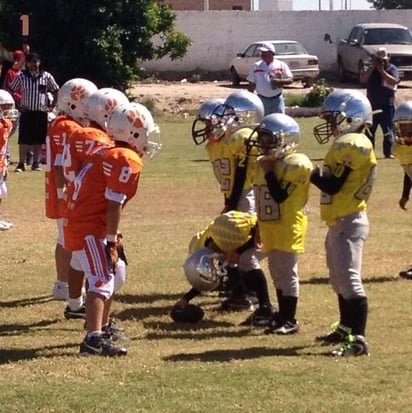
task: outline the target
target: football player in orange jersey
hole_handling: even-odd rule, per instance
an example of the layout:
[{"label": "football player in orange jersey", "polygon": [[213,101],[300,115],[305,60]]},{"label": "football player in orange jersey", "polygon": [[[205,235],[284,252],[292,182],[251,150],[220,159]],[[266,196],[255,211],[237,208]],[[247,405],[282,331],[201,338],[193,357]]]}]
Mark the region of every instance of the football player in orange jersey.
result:
[{"label": "football player in orange jersey", "polygon": [[58,230],[55,254],[56,273],[57,277],[52,292],[53,298],[57,300],[68,300],[68,273],[71,254],[64,250],[63,229],[62,203],[65,193],[66,185],[62,166],[63,154],[63,150],[67,137],[80,128],[84,113],[84,103],[87,96],[97,90],[97,86],[88,80],[80,78],[76,78],[65,82],[59,91],[57,103],[57,108],[59,112],[58,116],[49,123],[46,141],[45,201],[45,213],[48,218],[56,220]]},{"label": "football player in orange jersey", "polygon": [[[87,163],[90,156],[102,146],[108,145],[113,146],[113,141],[108,137],[106,132],[107,120],[110,114],[117,106],[128,103],[128,99],[123,93],[118,90],[110,88],[104,88],[102,89],[97,89],[86,97],[82,106],[82,118],[80,121],[84,127],[78,130],[67,137],[65,144],[63,156],[63,172],[66,180],[67,196],[69,199],[71,192],[74,188],[73,184],[77,175],[80,171],[83,165]],[[77,271],[70,265],[68,276],[69,292],[69,297],[68,304],[65,308],[64,315],[66,319],[85,318],[85,307],[82,290],[84,282],[84,275],[82,271]]]},{"label": "football player in orange jersey", "polygon": [[118,280],[118,258],[117,241],[122,209],[131,198],[135,195],[143,165],[141,157],[148,152],[152,155],[161,147],[159,143],[149,142],[149,138],[158,133],[159,129],[155,124],[150,113],[144,106],[137,103],[131,103],[117,107],[108,120],[108,134],[115,142],[115,147],[102,147],[93,153],[90,162],[85,163],[76,178],[74,189],[68,200],[66,218],[64,225],[65,245],[72,254],[71,266],[75,269],[85,271],[89,287],[87,292],[86,311],[87,334],[80,346],[80,353],[108,356],[121,356],[127,354],[127,349],[115,344],[110,325],[106,325],[109,317],[113,294],[124,280]]},{"label": "football player in orange jersey", "polygon": [[[13,127],[13,123],[17,118],[18,112],[15,108],[15,104],[12,96],[6,90],[0,90],[0,205],[2,200],[7,194],[7,190],[6,183],[8,166],[7,151],[8,142],[11,131]],[[4,231],[10,229],[13,225],[9,222],[4,221],[0,217],[0,230]]]}]

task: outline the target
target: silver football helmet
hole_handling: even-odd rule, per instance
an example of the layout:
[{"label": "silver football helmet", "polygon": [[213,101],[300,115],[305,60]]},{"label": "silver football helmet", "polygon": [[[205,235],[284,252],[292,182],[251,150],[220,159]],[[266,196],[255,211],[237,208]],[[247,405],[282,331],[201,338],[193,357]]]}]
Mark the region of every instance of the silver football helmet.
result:
[{"label": "silver football helmet", "polygon": [[222,119],[222,123],[225,130],[229,130],[229,132],[233,132],[241,127],[255,127],[262,119],[264,115],[264,108],[261,99],[255,94],[245,90],[241,90],[232,93],[229,95],[220,109],[218,109],[218,114]]},{"label": "silver football helmet", "polygon": [[151,159],[159,152],[162,146],[160,142],[160,130],[158,126],[154,121],[150,112],[146,107],[141,104],[133,102],[118,106],[111,113],[107,123],[107,133],[109,137],[115,141],[125,142],[137,152],[141,157],[145,152]]},{"label": "silver football helmet", "polygon": [[395,141],[400,144],[407,145],[412,145],[412,101],[407,101],[400,104],[395,110],[393,120],[395,132]]},{"label": "silver football helmet", "polygon": [[256,128],[252,132],[247,142],[248,148],[257,147],[259,152],[263,154],[271,151],[277,158],[285,157],[284,156],[295,151],[300,139],[300,130],[299,126],[295,120],[289,116],[281,113],[274,113],[265,116]]},{"label": "silver football helmet", "polygon": [[326,121],[314,127],[313,131],[316,139],[322,144],[327,143],[331,137],[336,137],[347,133],[356,132],[363,126],[368,127],[372,125],[372,117],[373,115],[371,105],[366,96],[360,91],[343,89],[331,92],[326,98],[321,109],[320,117]]},{"label": "silver football helmet", "polygon": [[92,82],[86,79],[80,78],[74,78],[65,82],[59,90],[57,101],[57,109],[60,111],[65,113],[84,126],[87,122],[85,120],[85,104],[86,100],[90,95],[98,90],[97,86]]},{"label": "silver football helmet", "polygon": [[1,89],[0,90],[0,118],[3,119],[8,119],[12,121],[16,120],[18,116],[18,111],[15,107],[15,102],[11,94],[5,90]]},{"label": "silver football helmet", "polygon": [[213,134],[214,128],[217,125],[221,118],[217,116],[217,109],[221,107],[224,102],[224,98],[212,98],[214,99],[209,99],[202,103],[199,109],[195,119],[192,125],[192,137],[196,145],[200,145],[209,139],[213,139],[214,136],[218,141],[222,136],[216,136],[214,132]]},{"label": "silver football helmet", "polygon": [[221,283],[223,278],[227,275],[227,262],[225,254],[214,252],[207,248],[201,248],[188,257],[184,265],[184,273],[189,283],[196,289],[203,292],[210,291],[217,289]]}]

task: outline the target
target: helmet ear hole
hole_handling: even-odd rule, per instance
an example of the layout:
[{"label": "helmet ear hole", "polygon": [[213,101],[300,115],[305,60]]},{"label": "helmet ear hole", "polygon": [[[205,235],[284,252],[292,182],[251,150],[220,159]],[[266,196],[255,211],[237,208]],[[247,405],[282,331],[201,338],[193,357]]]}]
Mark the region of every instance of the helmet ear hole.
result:
[{"label": "helmet ear hole", "polygon": [[354,120],[350,117],[349,117],[346,119],[348,124],[351,124],[353,121]]}]

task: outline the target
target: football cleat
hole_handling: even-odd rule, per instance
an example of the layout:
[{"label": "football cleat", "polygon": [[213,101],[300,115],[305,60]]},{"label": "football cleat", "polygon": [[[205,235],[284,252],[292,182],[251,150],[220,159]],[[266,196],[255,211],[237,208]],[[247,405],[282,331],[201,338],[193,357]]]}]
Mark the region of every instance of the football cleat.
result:
[{"label": "football cleat", "polygon": [[336,344],[344,342],[351,332],[351,329],[347,327],[341,325],[337,323],[334,323],[331,327],[335,329],[328,334],[317,336],[314,341],[320,342],[325,345],[332,344]]},{"label": "football cleat", "polygon": [[269,322],[274,318],[275,310],[270,306],[264,306],[259,308],[255,311],[248,317],[244,321],[239,324],[242,326],[266,327],[271,323]]},{"label": "football cleat", "polygon": [[127,355],[127,349],[123,347],[115,345],[112,341],[104,338],[103,335],[94,335],[89,338],[86,337],[80,345],[80,355],[97,355],[110,357],[119,356],[123,356]]},{"label": "football cleat", "polygon": [[268,329],[265,330],[265,334],[266,334],[289,335],[297,333],[299,330],[299,324],[297,320],[291,320],[284,322],[283,322],[279,320],[277,322],[273,323],[273,319],[272,322]]},{"label": "football cleat", "polygon": [[73,310],[67,305],[64,311],[64,317],[67,319],[85,319],[86,317],[86,309],[84,304],[77,310]]},{"label": "football cleat", "polygon": [[399,276],[402,278],[410,280],[412,280],[412,268],[409,268],[409,269],[402,271],[399,272]]},{"label": "football cleat", "polygon": [[332,351],[331,355],[336,357],[359,356],[365,355],[369,356],[370,354],[368,349],[368,345],[363,336],[356,335],[356,336],[352,335],[348,335],[346,340],[341,347]]},{"label": "football cleat", "polygon": [[258,303],[257,298],[253,295],[245,294],[247,295],[232,296],[225,300],[221,304],[217,309],[217,311],[241,311],[245,310],[250,311],[254,311],[256,308]]},{"label": "football cleat", "polygon": [[102,326],[102,333],[103,338],[108,339],[112,341],[121,341],[128,340],[128,339],[123,333],[123,329],[119,327],[113,319],[109,319],[109,321],[106,325]]}]

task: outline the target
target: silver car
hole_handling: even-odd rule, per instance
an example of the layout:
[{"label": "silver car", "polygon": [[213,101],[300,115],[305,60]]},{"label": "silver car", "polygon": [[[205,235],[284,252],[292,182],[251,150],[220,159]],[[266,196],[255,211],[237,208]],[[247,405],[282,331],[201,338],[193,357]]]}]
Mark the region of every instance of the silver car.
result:
[{"label": "silver car", "polygon": [[255,62],[261,59],[261,53],[259,49],[263,44],[268,42],[274,45],[276,53],[275,58],[285,62],[291,70],[295,81],[302,81],[304,87],[310,87],[315,81],[319,74],[318,56],[308,54],[305,48],[299,43],[295,41],[285,40],[264,40],[250,44],[243,53],[238,53],[236,57],[230,62],[230,72],[233,85],[237,85],[246,78],[250,69]]}]

